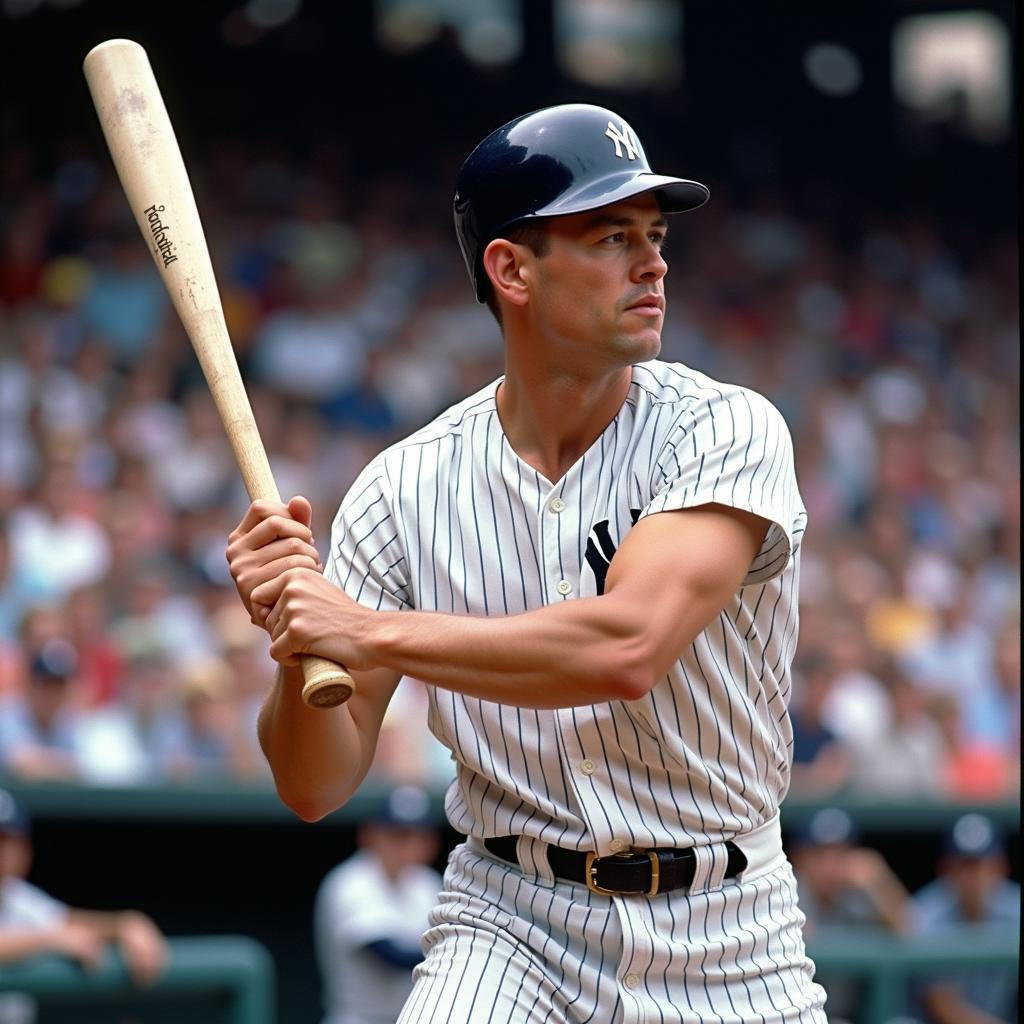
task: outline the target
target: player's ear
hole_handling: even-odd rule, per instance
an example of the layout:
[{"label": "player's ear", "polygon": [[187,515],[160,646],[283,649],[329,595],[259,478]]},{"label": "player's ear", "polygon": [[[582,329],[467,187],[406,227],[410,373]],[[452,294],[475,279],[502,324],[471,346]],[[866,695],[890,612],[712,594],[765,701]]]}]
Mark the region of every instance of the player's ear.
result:
[{"label": "player's ear", "polygon": [[502,238],[498,238],[491,241],[486,247],[482,259],[484,269],[488,276],[495,294],[513,305],[525,305],[528,299],[528,289],[523,273],[523,262],[530,251],[526,246],[514,243]]}]

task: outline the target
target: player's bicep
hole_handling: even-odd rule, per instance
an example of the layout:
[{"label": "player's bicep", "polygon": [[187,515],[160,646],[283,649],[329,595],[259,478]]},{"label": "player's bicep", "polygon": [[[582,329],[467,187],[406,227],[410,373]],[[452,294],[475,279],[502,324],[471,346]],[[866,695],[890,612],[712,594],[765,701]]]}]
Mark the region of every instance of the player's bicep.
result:
[{"label": "player's bicep", "polygon": [[643,518],[630,531],[609,565],[605,597],[642,612],[647,642],[651,647],[656,677],[662,675],[692,641],[725,607],[740,588],[769,528],[768,521],[749,512],[713,503],[695,508],[668,511]]}]

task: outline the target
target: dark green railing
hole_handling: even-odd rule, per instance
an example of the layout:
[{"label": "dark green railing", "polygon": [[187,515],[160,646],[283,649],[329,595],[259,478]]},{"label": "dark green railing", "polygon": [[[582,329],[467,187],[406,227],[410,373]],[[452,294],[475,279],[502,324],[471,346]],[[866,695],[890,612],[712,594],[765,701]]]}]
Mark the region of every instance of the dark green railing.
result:
[{"label": "dark green railing", "polygon": [[275,975],[272,957],[263,945],[245,936],[175,937],[169,940],[170,960],[164,973],[154,984],[143,987],[135,983],[120,956],[111,949],[98,970],[88,971],[69,959],[56,956],[39,957],[26,962],[0,967],[0,991],[15,991],[31,994],[43,1005],[50,1002],[86,1007],[90,1001],[143,1000],[157,1005],[165,997],[194,997],[199,1006],[203,999],[222,1007],[218,1024],[274,1024]]},{"label": "dark green railing", "polygon": [[[0,786],[11,791],[30,815],[71,820],[127,820],[138,818],[162,820],[215,821],[220,824],[263,822],[300,823],[299,819],[281,803],[270,784],[248,784],[209,780],[178,784],[122,786],[27,782],[12,776],[0,775]],[[782,803],[783,828],[797,826],[824,804],[846,809],[862,829],[939,831],[968,810],[983,811],[1011,832],[1020,829],[1020,804],[1016,798],[993,803],[953,802],[938,800],[889,801],[843,797],[810,799],[793,793]],[[344,807],[325,818],[325,824],[347,824],[360,820],[381,792],[379,785],[367,782]],[[442,793],[434,793],[437,809],[442,804]]]},{"label": "dark green railing", "polygon": [[858,1024],[883,1024],[907,1014],[910,983],[924,978],[964,972],[974,968],[1004,967],[1015,974],[1019,960],[1019,933],[1016,929],[988,926],[964,926],[955,932],[902,938],[889,933],[872,929],[824,929],[807,939],[808,952],[822,975],[860,978],[865,988]]}]

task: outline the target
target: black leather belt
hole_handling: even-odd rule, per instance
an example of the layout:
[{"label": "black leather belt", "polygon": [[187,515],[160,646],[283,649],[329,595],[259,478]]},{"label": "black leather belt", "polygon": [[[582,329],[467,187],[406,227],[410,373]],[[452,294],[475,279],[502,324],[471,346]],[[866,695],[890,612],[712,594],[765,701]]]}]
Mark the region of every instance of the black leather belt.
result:
[{"label": "black leather belt", "polygon": [[[651,896],[691,886],[696,870],[696,856],[692,849],[651,849],[627,854],[598,857],[593,852],[573,851],[548,844],[546,851],[551,871],[559,878],[586,885],[592,891],[605,895],[641,894]],[[484,847],[498,857],[518,866],[517,836],[503,836],[484,839]],[[728,840],[725,844],[728,854],[725,877],[732,878],[742,872],[747,865],[747,858],[734,843]]]}]

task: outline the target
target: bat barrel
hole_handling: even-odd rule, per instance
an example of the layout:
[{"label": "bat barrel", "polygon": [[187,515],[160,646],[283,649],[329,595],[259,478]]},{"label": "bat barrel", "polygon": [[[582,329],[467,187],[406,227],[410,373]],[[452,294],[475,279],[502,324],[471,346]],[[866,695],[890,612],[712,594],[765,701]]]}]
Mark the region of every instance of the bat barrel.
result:
[{"label": "bat barrel", "polygon": [[[134,216],[179,317],[191,341],[216,404],[251,499],[281,501],[240,374],[224,318],[223,308],[199,213],[178,143],[146,52],[136,41],[114,38],[94,46],[84,58],[83,69],[110,153]],[[332,707],[348,699],[355,684],[344,668],[321,658],[303,657],[304,699],[313,707]]]}]

